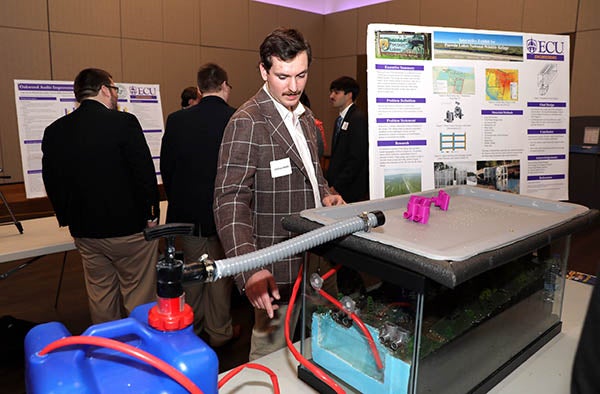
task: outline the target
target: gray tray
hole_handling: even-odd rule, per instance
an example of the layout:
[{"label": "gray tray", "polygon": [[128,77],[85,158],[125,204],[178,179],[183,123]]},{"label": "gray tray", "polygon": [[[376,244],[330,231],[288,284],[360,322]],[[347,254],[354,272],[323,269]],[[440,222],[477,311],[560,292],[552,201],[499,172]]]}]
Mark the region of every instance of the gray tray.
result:
[{"label": "gray tray", "polygon": [[[386,224],[367,233],[360,232],[353,235],[436,260],[463,261],[482,253],[501,248],[524,239],[543,232],[584,215],[589,211],[588,207],[570,203],[553,201],[469,186],[454,186],[442,189],[451,196],[448,211],[443,211],[432,204],[428,224],[423,224],[408,220],[403,217],[410,196],[406,195],[339,206],[313,209],[301,212],[300,217],[325,225],[360,214],[365,211],[382,210],[386,217]],[[427,197],[438,196],[439,189],[415,194]]]}]

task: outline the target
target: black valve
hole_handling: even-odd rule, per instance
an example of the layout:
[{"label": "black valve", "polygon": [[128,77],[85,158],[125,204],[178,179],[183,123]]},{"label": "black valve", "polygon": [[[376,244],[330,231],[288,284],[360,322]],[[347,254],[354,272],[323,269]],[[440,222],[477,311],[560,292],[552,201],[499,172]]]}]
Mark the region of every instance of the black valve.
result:
[{"label": "black valve", "polygon": [[184,292],[182,283],[184,263],[182,258],[176,254],[175,247],[175,237],[179,235],[193,235],[194,228],[194,224],[178,223],[171,223],[144,229],[144,238],[149,241],[161,238],[164,238],[166,243],[165,253],[160,258],[157,264],[157,296],[161,298],[173,298],[180,297]]}]

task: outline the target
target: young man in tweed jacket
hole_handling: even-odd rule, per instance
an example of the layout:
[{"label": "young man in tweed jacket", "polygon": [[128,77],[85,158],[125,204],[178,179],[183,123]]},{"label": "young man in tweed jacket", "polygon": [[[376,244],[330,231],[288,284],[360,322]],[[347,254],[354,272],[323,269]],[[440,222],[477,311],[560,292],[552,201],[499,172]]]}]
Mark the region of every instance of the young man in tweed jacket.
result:
[{"label": "young man in tweed jacket", "polygon": [[[311,55],[310,45],[297,30],[279,28],[266,37],[260,48],[260,71],[265,84],[257,93],[237,110],[226,127],[220,150],[215,188],[215,218],[217,229],[227,257],[242,255],[283,241],[294,235],[282,227],[280,219],[308,208],[344,204],[342,197],[331,193],[320,168],[317,153],[316,128],[312,112],[300,104],[299,100],[307,81]],[[298,272],[301,256],[295,256],[267,267],[237,275],[236,284],[244,292],[255,309],[255,322],[251,342],[250,361],[285,346],[283,322],[293,283]]]}]

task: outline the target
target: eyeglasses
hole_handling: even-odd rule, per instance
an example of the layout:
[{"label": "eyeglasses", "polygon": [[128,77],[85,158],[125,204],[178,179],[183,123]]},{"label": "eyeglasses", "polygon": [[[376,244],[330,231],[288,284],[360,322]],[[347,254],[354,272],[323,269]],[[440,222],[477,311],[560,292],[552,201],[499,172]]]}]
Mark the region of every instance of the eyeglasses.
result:
[{"label": "eyeglasses", "polygon": [[105,86],[110,89],[113,89],[118,92],[119,91],[119,87],[118,86],[105,84],[104,86]]},{"label": "eyeglasses", "polygon": [[229,89],[233,89],[233,87],[226,81],[225,80],[226,86],[228,86]]}]

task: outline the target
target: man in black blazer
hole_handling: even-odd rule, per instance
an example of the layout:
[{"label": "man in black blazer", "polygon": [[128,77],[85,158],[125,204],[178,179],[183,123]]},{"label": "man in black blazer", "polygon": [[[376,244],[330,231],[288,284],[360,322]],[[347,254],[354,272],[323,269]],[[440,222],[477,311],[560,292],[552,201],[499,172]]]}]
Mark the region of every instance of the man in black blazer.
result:
[{"label": "man in black blazer", "polygon": [[351,77],[343,76],[331,82],[329,98],[333,106],[340,112],[336,120],[331,147],[331,157],[326,178],[332,190],[340,194],[347,203],[365,200],[369,198],[369,180],[368,173],[369,169],[368,156],[368,124],[366,115],[354,104],[359,92],[358,83]]},{"label": "man in black blazer", "polygon": [[[168,201],[167,222],[191,223],[195,224],[195,235],[183,237],[183,249],[185,262],[197,261],[205,252],[214,261],[225,257],[216,232],[213,213],[213,198],[218,154],[225,127],[235,110],[227,104],[231,89],[226,71],[216,64],[209,63],[200,67],[197,75],[198,87],[202,95],[200,102],[194,106],[174,112],[168,116],[161,148],[161,174]],[[233,330],[230,309],[233,280],[228,277],[213,283],[193,283],[185,284],[186,302],[193,307],[195,331],[198,335],[204,330],[212,347],[222,346],[233,337]]]},{"label": "man in black blazer", "polygon": [[156,263],[158,259],[157,242],[145,242],[142,232],[146,226],[155,226],[159,217],[159,195],[154,164],[139,121],[133,114],[117,111],[118,89],[109,73],[103,70],[90,68],[82,70],[74,81],[75,98],[81,104],[75,111],[57,120],[45,129],[42,144],[42,175],[47,194],[54,208],[59,225],[68,227],[82,258],[91,315],[93,324],[122,318],[121,303],[129,313],[135,306],[153,301],[156,295]]}]

